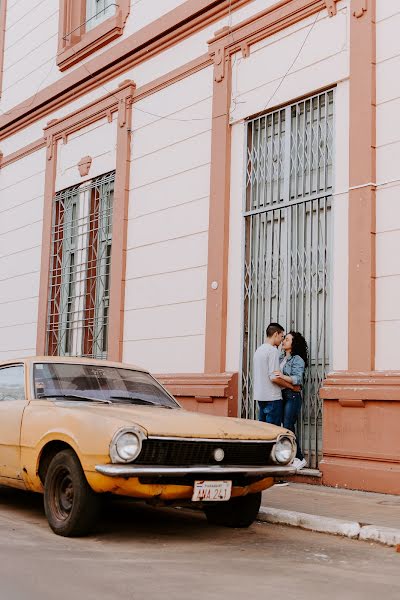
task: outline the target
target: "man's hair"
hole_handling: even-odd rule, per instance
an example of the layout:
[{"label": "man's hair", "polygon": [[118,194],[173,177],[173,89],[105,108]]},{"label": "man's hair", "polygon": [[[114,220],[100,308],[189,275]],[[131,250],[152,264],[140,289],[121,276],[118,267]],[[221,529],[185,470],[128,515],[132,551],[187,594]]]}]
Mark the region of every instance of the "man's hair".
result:
[{"label": "man's hair", "polygon": [[276,323],[270,323],[267,328],[266,333],[267,338],[271,338],[275,333],[280,333],[284,332],[284,329],[280,324]]}]

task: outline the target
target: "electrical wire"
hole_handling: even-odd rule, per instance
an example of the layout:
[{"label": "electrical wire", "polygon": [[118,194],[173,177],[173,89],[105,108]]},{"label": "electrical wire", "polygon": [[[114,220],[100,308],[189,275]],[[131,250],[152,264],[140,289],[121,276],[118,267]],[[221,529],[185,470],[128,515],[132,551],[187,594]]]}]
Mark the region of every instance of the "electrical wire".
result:
[{"label": "electrical wire", "polygon": [[[5,50],[8,51],[13,47],[18,44],[24,39],[27,37],[34,31],[49,20],[54,16],[60,12],[57,10],[49,15],[49,16],[23,35],[17,38],[15,42],[11,44],[6,46]],[[58,36],[58,32],[47,38],[41,43],[45,43],[50,40],[57,36]]]},{"label": "electrical wire", "polygon": [[23,20],[33,12],[37,10],[37,8],[43,4],[43,3],[49,1],[47,0],[40,0],[39,3],[35,4],[31,9],[25,12],[24,13],[22,17],[21,17],[6,28],[7,33],[10,29],[11,29],[17,24],[21,21]]},{"label": "electrical wire", "polygon": [[[227,116],[227,111],[210,117],[188,118],[188,119],[172,117],[168,115],[162,115],[139,108],[135,103],[134,110],[153,117],[160,120],[165,120],[181,122],[207,121],[219,118],[223,116]],[[300,48],[286,72],[281,79],[278,85],[268,100],[263,110],[265,110],[280,88],[299,57],[310,35],[314,28],[319,16],[320,12],[318,12],[301,45]],[[228,11],[229,26],[231,29],[232,17],[232,0],[230,0]],[[104,84],[98,85],[105,90],[107,94],[110,94],[118,100],[117,96],[112,92],[106,88]],[[82,63],[83,67],[91,78],[94,78],[94,75],[89,69],[85,63]],[[43,83],[42,81],[37,92],[30,103],[32,104]],[[49,75],[52,69],[51,69],[43,81],[45,81]],[[137,0],[136,4],[139,4],[142,0]],[[234,42],[233,32],[231,32],[232,39]],[[3,115],[10,114],[11,110],[7,113],[3,113]],[[236,108],[237,101],[234,101],[235,107]],[[46,64],[50,61],[47,61],[43,64]],[[74,52],[76,51],[72,48]],[[16,81],[13,85],[17,83]],[[235,62],[233,64],[234,67]]]},{"label": "electrical wire", "polygon": [[320,14],[320,10],[316,15],[316,16],[307,33],[296,55],[289,67],[281,79],[278,85],[272,94],[269,98],[262,111],[265,111],[276,94],[284,82],[294,65],[297,61],[300,55],[316,24]]}]

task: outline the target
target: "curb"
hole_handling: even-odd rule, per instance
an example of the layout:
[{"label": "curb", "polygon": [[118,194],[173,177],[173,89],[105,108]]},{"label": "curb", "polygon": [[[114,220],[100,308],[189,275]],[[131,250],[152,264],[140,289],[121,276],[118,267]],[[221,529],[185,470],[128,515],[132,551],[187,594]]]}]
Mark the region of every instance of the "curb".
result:
[{"label": "curb", "polygon": [[389,546],[396,546],[400,544],[400,529],[391,528],[382,526],[370,525],[362,525],[355,521],[350,521],[299,512],[265,507],[261,507],[258,516],[258,521],[299,527],[308,530],[342,536],[354,539],[377,542]]},{"label": "curb", "polygon": [[369,541],[374,541],[390,546],[396,546],[400,544],[400,529],[391,528],[382,526],[369,525],[361,528],[359,539]]}]

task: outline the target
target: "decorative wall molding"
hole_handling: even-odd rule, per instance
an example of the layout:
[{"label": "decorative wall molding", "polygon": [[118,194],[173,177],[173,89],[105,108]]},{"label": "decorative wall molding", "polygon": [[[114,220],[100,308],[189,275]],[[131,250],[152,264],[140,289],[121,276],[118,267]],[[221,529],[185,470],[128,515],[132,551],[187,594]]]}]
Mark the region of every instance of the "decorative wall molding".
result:
[{"label": "decorative wall molding", "polygon": [[[375,238],[376,226],[376,185],[369,183],[376,181],[376,38],[375,12],[376,0],[369,0],[369,12],[364,12],[364,18],[350,18],[350,130],[349,135],[350,149],[349,172],[349,231],[353,232],[349,239],[349,264],[348,301],[349,336],[348,368],[352,371],[373,371],[375,361],[375,264],[376,242]],[[356,15],[367,6],[363,0],[351,0],[351,11]]]},{"label": "decorative wall molding", "polygon": [[[12,135],[41,118],[96,88],[136,65],[165,50],[219,19],[230,9],[236,10],[251,0],[224,0],[216,4],[214,0],[187,0],[183,4],[120,42],[76,69],[64,75],[62,79],[45,88],[16,106],[6,115],[0,116],[0,140]],[[224,37],[223,48],[229,48],[230,53],[240,50],[246,54],[250,52],[250,45],[325,8],[325,0],[283,0],[275,5],[235,27],[222,29],[210,43],[210,55],[214,56],[219,36]],[[222,73],[215,75],[220,78],[224,76],[225,63],[217,57]],[[239,43],[234,42],[239,39]]]},{"label": "decorative wall molding", "polygon": [[7,115],[0,116],[0,140],[13,134],[81,96],[86,94],[130,69],[185,39],[226,15],[251,1],[251,0],[187,0],[176,8],[116,44],[77,68],[67,73],[58,81],[41,90],[33,96],[26,99],[9,111]]},{"label": "decorative wall molding", "polygon": [[[199,71],[212,65],[212,61],[208,53],[207,53],[168,73],[139,88],[136,88],[131,102],[137,102]],[[4,156],[3,167],[46,146],[46,139],[43,137],[19,149],[13,153]],[[111,102],[103,106],[104,115],[110,123],[112,120],[112,116],[116,111],[116,104],[113,99],[115,93],[111,93]],[[64,142],[68,143],[68,136],[71,131],[66,127],[62,135]],[[71,122],[74,124],[76,120],[75,113],[73,113],[64,117],[64,120],[71,118]],[[90,108],[90,104],[75,112],[82,114]],[[46,127],[62,122],[54,118],[48,123]],[[109,97],[109,95],[99,99],[96,104]]]},{"label": "decorative wall molding", "polygon": [[326,8],[331,10],[335,9],[330,16],[336,15],[336,0],[283,0],[233,27],[225,27],[217,31],[209,42],[209,51],[214,63],[216,81],[221,81],[225,75],[227,56],[241,51],[244,56],[248,56],[250,52],[250,46],[267,38]]},{"label": "decorative wall molding", "polygon": [[54,119],[50,121],[44,129],[45,137],[52,135],[57,139],[63,138],[64,143],[68,143],[68,136],[77,131],[103,118],[108,118],[108,116],[118,111],[121,103],[125,103],[132,104],[134,97],[136,88],[136,84],[130,80],[126,80],[120,84],[116,90],[108,93],[89,104],[59,119]]},{"label": "decorative wall molding", "polygon": [[81,158],[77,166],[79,171],[80,177],[88,176],[92,162],[92,157],[90,156],[86,156],[82,158]]},{"label": "decorative wall molding", "polygon": [[212,45],[210,55],[214,60],[214,74],[212,112],[211,147],[210,195],[209,210],[207,285],[205,351],[205,373],[224,373],[226,365],[227,298],[228,278],[229,220],[230,195],[231,129],[229,123],[229,112],[231,97],[231,80],[232,74],[230,53],[225,51],[225,44],[219,41]]},{"label": "decorative wall molding", "polygon": [[359,18],[360,18],[367,12],[368,8],[368,0],[355,0],[357,1],[353,2],[354,6],[353,11],[352,13],[354,17]]},{"label": "decorative wall molding", "polygon": [[116,95],[118,99],[118,117],[117,138],[116,171],[114,187],[113,220],[113,237],[110,270],[111,275],[108,338],[108,359],[122,362],[123,352],[124,317],[126,276],[126,265],[130,179],[132,119],[132,105],[136,87],[133,82],[126,80],[119,85]]},{"label": "decorative wall molding", "polygon": [[[220,42],[214,45],[213,45],[211,41],[210,48],[210,55],[213,61],[214,67],[214,81],[218,83],[222,81],[224,78],[226,70],[226,61],[227,55],[225,51],[226,47],[225,44]],[[217,31],[214,36],[217,39],[219,39],[230,32],[230,27],[224,27]]]},{"label": "decorative wall molding", "polygon": [[336,15],[337,14],[337,10],[336,3],[340,0],[325,0],[326,8],[330,17],[332,17]]}]

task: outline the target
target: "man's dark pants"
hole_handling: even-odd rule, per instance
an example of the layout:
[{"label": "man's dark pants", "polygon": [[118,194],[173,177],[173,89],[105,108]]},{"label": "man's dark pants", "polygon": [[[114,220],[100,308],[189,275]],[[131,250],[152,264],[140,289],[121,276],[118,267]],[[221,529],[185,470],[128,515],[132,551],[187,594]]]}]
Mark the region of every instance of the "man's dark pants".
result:
[{"label": "man's dark pants", "polygon": [[258,420],[260,421],[269,423],[275,425],[281,426],[283,421],[283,400],[265,401],[258,401],[259,409],[259,413]]}]

